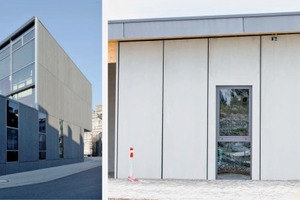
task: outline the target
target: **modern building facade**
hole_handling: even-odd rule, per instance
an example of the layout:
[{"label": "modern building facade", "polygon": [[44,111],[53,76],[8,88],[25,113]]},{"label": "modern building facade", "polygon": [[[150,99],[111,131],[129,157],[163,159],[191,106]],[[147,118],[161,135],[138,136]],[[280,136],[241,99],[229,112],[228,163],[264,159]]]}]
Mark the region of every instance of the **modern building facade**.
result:
[{"label": "modern building facade", "polygon": [[139,178],[180,179],[198,179],[202,180],[227,179],[276,180],[300,180],[300,163],[296,156],[300,153],[299,115],[300,87],[300,59],[298,55],[300,51],[300,13],[276,13],[268,14],[152,19],[110,21],[108,25],[109,37],[109,62],[108,67],[109,105],[108,166],[109,172],[113,172],[115,178],[126,178],[129,172],[129,148],[134,146],[134,175]]},{"label": "modern building facade", "polygon": [[91,130],[92,126],[91,121],[91,85],[73,62],[38,19],[34,17],[0,43],[0,83],[1,105],[2,115],[7,114],[1,124],[3,128],[1,136],[1,156],[1,164],[0,174],[5,174],[83,161],[83,133],[87,130]]}]

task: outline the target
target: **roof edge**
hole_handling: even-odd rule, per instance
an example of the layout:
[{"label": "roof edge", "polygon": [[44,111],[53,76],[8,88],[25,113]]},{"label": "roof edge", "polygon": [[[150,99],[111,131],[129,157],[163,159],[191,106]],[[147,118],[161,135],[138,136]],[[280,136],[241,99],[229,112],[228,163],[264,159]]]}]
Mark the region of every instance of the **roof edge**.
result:
[{"label": "roof edge", "polygon": [[35,15],[34,17],[33,17],[25,23],[11,34],[3,40],[0,43],[0,49],[4,46],[6,46],[7,42],[8,42],[12,39],[18,35],[26,29],[29,29],[29,27],[34,26],[34,25],[38,19]]},{"label": "roof edge", "polygon": [[259,17],[270,17],[283,16],[287,16],[300,15],[300,11],[294,11],[292,12],[282,12],[262,13],[256,13],[240,14],[216,15],[196,16],[177,17],[173,17],[153,18],[147,18],[131,19],[127,19],[121,20],[123,19],[113,20],[108,20],[108,24],[128,23],[148,22],[169,21],[176,21],[187,20],[216,19],[220,19],[225,18],[223,19],[234,18],[249,18],[254,17],[252,18]]}]

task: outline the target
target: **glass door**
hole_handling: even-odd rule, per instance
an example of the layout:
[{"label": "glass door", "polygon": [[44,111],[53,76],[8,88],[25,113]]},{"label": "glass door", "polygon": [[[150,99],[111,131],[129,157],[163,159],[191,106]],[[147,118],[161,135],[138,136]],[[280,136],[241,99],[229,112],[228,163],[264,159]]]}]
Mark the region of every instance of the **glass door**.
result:
[{"label": "glass door", "polygon": [[252,111],[251,104],[252,95],[251,87],[247,86],[219,86],[217,89],[217,151],[217,159],[216,163],[217,167],[217,179],[251,179],[251,115]]}]

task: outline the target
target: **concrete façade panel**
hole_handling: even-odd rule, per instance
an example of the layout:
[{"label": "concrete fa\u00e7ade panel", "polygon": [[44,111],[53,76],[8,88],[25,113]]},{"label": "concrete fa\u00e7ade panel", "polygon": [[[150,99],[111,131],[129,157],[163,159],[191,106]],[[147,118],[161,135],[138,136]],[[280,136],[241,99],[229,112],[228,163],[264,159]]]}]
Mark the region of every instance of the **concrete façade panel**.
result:
[{"label": "concrete fa\u00e7ade panel", "polygon": [[19,161],[22,162],[27,161],[25,162],[34,161],[38,161],[39,157],[39,135],[38,112],[37,110],[22,104],[19,104]]},{"label": "concrete fa\u00e7ade panel", "polygon": [[300,71],[300,59],[299,55],[300,49],[300,35],[282,35],[278,36],[277,41],[273,41],[270,36],[262,36],[262,81],[261,85],[262,89],[261,106],[261,174],[263,180],[300,180],[300,171],[299,173],[300,163],[298,157],[300,153],[300,145],[299,147],[300,136],[299,132],[300,128],[299,122],[300,118],[299,114],[300,110],[299,106],[300,96],[299,92],[300,88],[300,81],[299,77]]},{"label": "concrete fa\u00e7ade panel", "polygon": [[7,139],[6,122],[6,98],[4,96],[0,96],[0,121],[3,123],[0,123],[0,155],[4,155],[2,156],[0,156],[0,163],[6,163],[6,155]]},{"label": "concrete fa\u00e7ade panel", "polygon": [[91,131],[92,126],[92,122],[91,118],[92,114],[92,91],[91,84],[55,40],[42,24],[38,20],[38,32],[37,39],[38,45],[37,56],[37,92],[38,104],[51,115],[57,118],[63,119],[75,125],[80,126]]},{"label": "concrete fa\u00e7ade panel", "polygon": [[6,173],[6,164],[0,164],[0,176],[3,175],[7,174]]},{"label": "concrete fa\u00e7ade panel", "polygon": [[19,162],[10,162],[12,163],[7,163],[6,166],[6,174],[11,174],[20,172],[19,171]]},{"label": "concrete fa\u00e7ade panel", "polygon": [[118,94],[119,98],[118,123],[118,134],[117,138],[118,142],[117,159],[118,165],[117,174],[117,178],[124,178],[129,176],[129,148],[133,146],[135,151],[134,164],[134,173],[136,177],[143,178],[161,178],[162,131],[162,87],[163,41],[153,41],[149,42],[124,42],[120,43],[119,78],[119,90]]},{"label": "concrete fa\u00e7ade panel", "polygon": [[190,39],[188,40],[171,40],[165,41],[164,50],[164,88],[163,137],[163,178],[188,179],[206,179],[207,173],[207,71],[208,39]]},{"label": "concrete fa\u00e7ade panel", "polygon": [[65,149],[64,154],[64,158],[78,158],[83,156],[81,152],[80,151],[82,145],[80,142],[81,132],[80,127],[70,124],[69,124],[66,122],[64,122],[64,130],[65,136],[64,141]]},{"label": "concrete fa\u00e7ade panel", "polygon": [[46,151],[47,149],[46,156],[47,160],[52,160],[59,159],[59,151],[58,153],[59,145],[59,138],[58,134],[59,126],[59,120],[50,115],[47,116],[48,124],[47,128],[46,145]]},{"label": "concrete fa\u00e7ade panel", "polygon": [[37,161],[33,161],[35,162],[19,162],[19,172],[23,172],[33,170],[39,169],[39,162]]},{"label": "concrete fa\u00e7ade panel", "polygon": [[252,88],[252,147],[252,156],[251,165],[252,169],[251,174],[253,180],[259,179],[260,173],[260,96],[260,37],[256,36],[251,37],[243,37],[217,38],[209,39],[209,75],[208,118],[208,179],[216,179],[216,117],[216,106],[218,102],[216,102],[216,86],[251,86]]}]

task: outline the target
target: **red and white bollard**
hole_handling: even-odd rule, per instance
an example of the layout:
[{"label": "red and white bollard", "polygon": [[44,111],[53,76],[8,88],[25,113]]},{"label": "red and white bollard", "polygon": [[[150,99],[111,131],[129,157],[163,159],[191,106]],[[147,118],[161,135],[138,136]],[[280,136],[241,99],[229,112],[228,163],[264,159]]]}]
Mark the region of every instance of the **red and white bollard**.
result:
[{"label": "red and white bollard", "polygon": [[129,173],[128,180],[132,182],[138,181],[135,177],[134,179],[133,166],[134,151],[133,147],[130,147],[129,152]]}]

